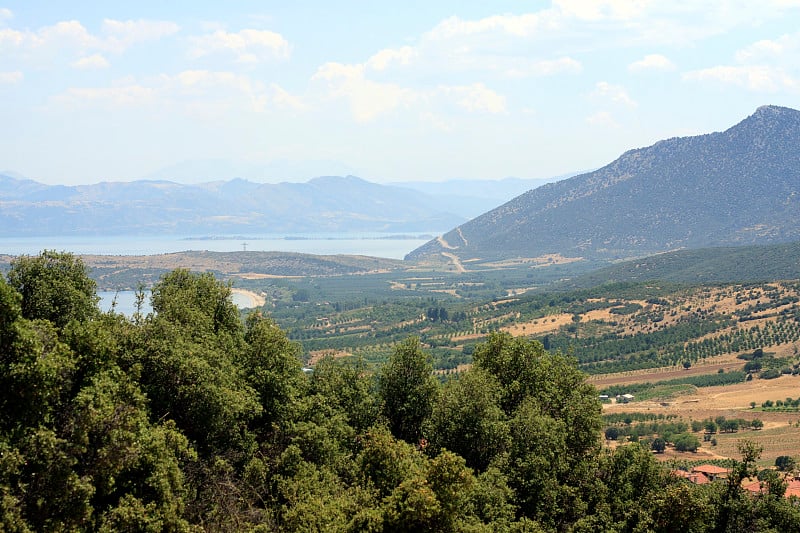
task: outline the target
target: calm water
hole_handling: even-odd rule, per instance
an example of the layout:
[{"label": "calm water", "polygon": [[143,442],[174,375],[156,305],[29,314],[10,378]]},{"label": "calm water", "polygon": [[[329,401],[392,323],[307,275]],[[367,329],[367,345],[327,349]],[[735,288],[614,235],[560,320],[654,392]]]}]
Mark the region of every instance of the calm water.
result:
[{"label": "calm water", "polygon": [[[136,300],[135,291],[97,291],[100,298],[99,306],[101,310],[108,311],[114,303],[115,312],[121,313],[127,316],[132,316],[136,309]],[[244,308],[250,307],[251,303],[250,298],[239,294],[233,294],[231,298],[232,302],[239,307]],[[150,304],[150,291],[145,289],[145,301],[141,312],[145,315],[152,311]]]},{"label": "calm water", "polygon": [[223,252],[240,251],[271,251],[294,252],[323,255],[340,254],[366,255],[386,258],[401,259],[409,252],[425,243],[440,232],[426,232],[426,234],[412,234],[413,238],[394,238],[397,234],[368,233],[362,234],[305,234],[283,235],[249,235],[230,237],[140,236],[41,237],[0,238],[0,254],[21,255],[35,255],[46,249],[91,255],[149,255],[194,250]]},{"label": "calm water", "polygon": [[[294,252],[323,255],[344,254],[364,255],[396,259],[401,259],[409,252],[425,243],[438,232],[428,232],[424,234],[413,234],[411,238],[402,238],[397,234],[370,233],[360,234],[304,234],[282,235],[250,235],[231,237],[137,236],[42,237],[0,238],[0,254],[19,255],[35,255],[46,249],[91,255],[150,255],[195,250],[223,252],[238,251],[271,251]],[[135,310],[135,291],[100,291],[100,308],[105,311],[109,309],[114,301],[116,311],[131,316]],[[238,307],[249,307],[250,299],[234,293],[232,300]],[[146,300],[142,311],[145,315],[152,310],[149,304],[149,292],[146,292]]]}]

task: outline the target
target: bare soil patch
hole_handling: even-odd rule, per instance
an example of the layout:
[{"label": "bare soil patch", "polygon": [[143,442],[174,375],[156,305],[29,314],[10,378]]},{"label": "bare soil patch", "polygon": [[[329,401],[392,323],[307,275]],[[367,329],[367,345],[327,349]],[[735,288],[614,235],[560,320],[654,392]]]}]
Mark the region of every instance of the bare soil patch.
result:
[{"label": "bare soil patch", "polygon": [[318,350],[309,352],[308,365],[313,366],[321,360],[326,357],[331,357],[335,359],[352,356],[352,353],[346,351],[330,349],[324,350]]},{"label": "bare soil patch", "polygon": [[558,330],[563,326],[572,323],[572,314],[561,313],[563,314],[551,315],[527,322],[517,323],[513,325],[501,328],[501,331],[507,332],[514,336],[518,336],[545,333]]}]

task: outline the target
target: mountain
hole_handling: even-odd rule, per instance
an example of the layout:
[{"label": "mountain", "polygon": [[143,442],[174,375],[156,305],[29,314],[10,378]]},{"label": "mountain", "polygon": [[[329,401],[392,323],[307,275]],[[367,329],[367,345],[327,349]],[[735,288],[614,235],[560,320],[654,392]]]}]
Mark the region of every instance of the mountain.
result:
[{"label": "mountain", "polygon": [[528,191],[547,183],[564,179],[575,175],[576,172],[564,175],[547,178],[530,179],[510,177],[498,180],[481,180],[453,179],[435,182],[421,181],[395,182],[391,184],[393,185],[416,190],[430,196],[436,197],[441,208],[469,218],[473,218]]},{"label": "mountain", "polygon": [[283,180],[301,182],[317,176],[328,174],[343,175],[357,174],[356,170],[342,162],[331,160],[308,160],[298,161],[279,159],[260,163],[235,161],[224,159],[195,159],[180,162],[157,170],[143,177],[146,180],[167,180],[187,184],[197,184],[217,180],[238,177],[251,181],[274,182]]},{"label": "mountain", "polygon": [[316,178],[304,183],[261,184],[241,179],[197,184],[181,184],[165,180],[103,183],[75,186],[50,186],[30,180],[0,174],[0,236],[152,234],[221,234],[244,233],[406,232],[433,231],[463,222],[467,218],[440,208],[439,199],[408,188],[375,184],[353,176]]},{"label": "mountain", "polygon": [[608,260],[636,257],[674,249],[776,243],[800,240],[800,111],[775,106],[762,106],[752,115],[724,132],[664,140],[645,148],[631,150],[601,169],[531,190],[429,242],[408,255],[409,260],[438,257],[444,254],[461,262],[540,256],[550,254]]}]

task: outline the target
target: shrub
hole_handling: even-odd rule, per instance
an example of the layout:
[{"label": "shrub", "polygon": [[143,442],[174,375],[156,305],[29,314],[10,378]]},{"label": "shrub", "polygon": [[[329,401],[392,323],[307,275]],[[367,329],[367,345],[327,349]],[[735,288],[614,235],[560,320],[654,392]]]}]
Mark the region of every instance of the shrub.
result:
[{"label": "shrub", "polygon": [[660,437],[654,439],[651,445],[651,449],[657,453],[663,453],[666,447],[666,443],[664,439]]},{"label": "shrub", "polygon": [[674,439],[674,446],[677,451],[685,451],[696,452],[700,445],[700,441],[696,436],[689,434],[684,433],[684,434],[677,435]]}]

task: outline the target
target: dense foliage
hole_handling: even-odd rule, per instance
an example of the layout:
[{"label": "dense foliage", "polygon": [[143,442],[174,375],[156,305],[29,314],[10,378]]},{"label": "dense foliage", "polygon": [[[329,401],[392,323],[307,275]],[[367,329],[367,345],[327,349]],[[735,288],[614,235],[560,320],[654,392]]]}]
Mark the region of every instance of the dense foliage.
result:
[{"label": "dense foliage", "polygon": [[49,252],[38,257],[19,257],[0,287],[0,530],[6,531],[516,531],[787,531],[800,529],[800,509],[781,497],[778,482],[758,497],[746,495],[738,485],[755,460],[751,449],[728,483],[697,487],[671,476],[655,461],[650,450],[634,443],[611,451],[600,446],[602,424],[597,393],[569,357],[545,351],[541,343],[495,332],[473,350],[474,367],[443,385],[433,378],[430,358],[416,337],[397,344],[384,369],[374,373],[361,364],[322,360],[311,374],[302,372],[299,349],[271,319],[255,312],[242,321],[230,300],[230,288],[210,275],[177,270],[161,278],[152,291],[153,314],[129,317],[97,311],[93,289],[81,262],[69,255]]}]

